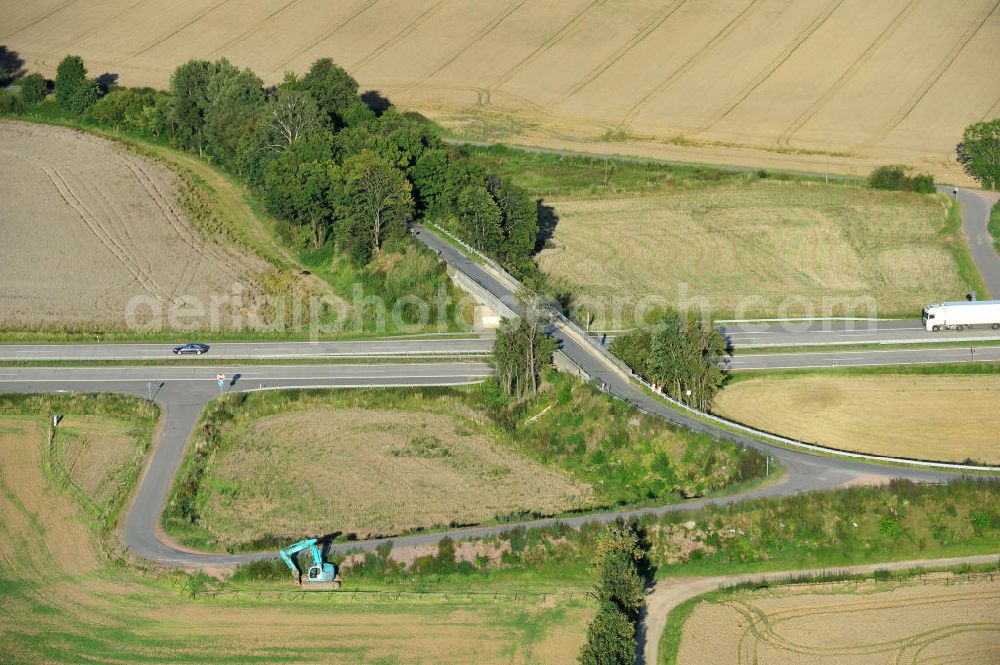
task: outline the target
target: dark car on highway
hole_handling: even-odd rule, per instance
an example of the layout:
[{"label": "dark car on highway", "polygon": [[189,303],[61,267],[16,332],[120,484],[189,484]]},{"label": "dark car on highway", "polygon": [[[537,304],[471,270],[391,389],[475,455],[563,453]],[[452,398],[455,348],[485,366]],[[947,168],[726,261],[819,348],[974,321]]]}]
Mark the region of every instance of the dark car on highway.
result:
[{"label": "dark car on highway", "polygon": [[173,353],[178,355],[189,354],[195,354],[199,355],[209,351],[209,346],[205,344],[195,343],[189,343],[184,345],[173,348]]}]

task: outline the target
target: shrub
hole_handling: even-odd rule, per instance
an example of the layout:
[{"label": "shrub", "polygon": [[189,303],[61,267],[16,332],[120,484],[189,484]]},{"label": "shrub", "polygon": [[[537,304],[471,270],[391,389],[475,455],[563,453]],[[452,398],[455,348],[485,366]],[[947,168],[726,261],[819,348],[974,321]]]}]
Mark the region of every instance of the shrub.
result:
[{"label": "shrub", "polygon": [[37,73],[33,73],[24,77],[21,81],[21,99],[25,105],[33,105],[41,101],[47,96],[49,89],[48,81],[41,75]]},{"label": "shrub", "polygon": [[16,113],[21,111],[22,105],[21,100],[16,96],[5,90],[0,90],[0,113]]},{"label": "shrub", "polygon": [[935,193],[933,176],[926,173],[909,176],[910,168],[903,165],[890,165],[877,167],[868,178],[869,188],[896,191],[909,191],[923,193]]}]

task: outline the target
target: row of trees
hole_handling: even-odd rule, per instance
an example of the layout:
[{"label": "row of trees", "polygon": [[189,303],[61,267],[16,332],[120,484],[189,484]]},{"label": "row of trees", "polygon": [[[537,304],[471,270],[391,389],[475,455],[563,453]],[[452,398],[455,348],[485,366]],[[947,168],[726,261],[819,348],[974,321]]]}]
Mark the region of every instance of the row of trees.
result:
[{"label": "row of trees", "polygon": [[599,604],[598,609],[588,626],[586,640],[579,654],[580,665],[632,665],[636,660],[636,628],[645,607],[645,581],[643,573],[648,571],[647,557],[637,533],[629,526],[609,526],[604,530],[597,545],[593,562],[593,572],[595,576],[595,595]]},{"label": "row of trees", "polygon": [[[488,172],[459,148],[447,146],[436,136],[428,122],[389,106],[379,114],[359,94],[358,82],[330,59],[317,59],[302,77],[289,72],[278,86],[267,87],[250,69],[241,69],[226,60],[192,60],[175,69],[168,91],[122,88],[107,90],[88,76],[83,60],[69,55],[60,63],[54,87],[56,102],[66,112],[109,127],[165,141],[218,163],[245,182],[264,202],[270,212],[288,223],[288,239],[301,247],[320,248],[329,241],[361,262],[378,254],[388,239],[404,235],[407,222],[425,215],[445,225],[519,275],[530,271],[538,232],[536,204],[525,191]],[[21,101],[27,105],[38,103],[47,92],[45,79],[32,74],[43,84],[39,95],[36,79],[23,78]]]},{"label": "row of trees", "polygon": [[708,322],[703,321],[692,314],[682,315],[675,311],[667,311],[654,326],[638,328],[614,339],[609,349],[636,373],[645,378],[658,390],[662,390],[672,398],[705,411],[710,410],[714,397],[724,384],[725,374],[723,362],[727,352],[727,344],[723,335]]}]

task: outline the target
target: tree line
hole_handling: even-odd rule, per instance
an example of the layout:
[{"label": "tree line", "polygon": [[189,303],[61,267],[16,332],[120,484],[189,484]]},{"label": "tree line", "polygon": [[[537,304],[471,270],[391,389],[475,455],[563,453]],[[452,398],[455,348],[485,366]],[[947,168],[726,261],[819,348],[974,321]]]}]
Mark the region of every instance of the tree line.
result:
[{"label": "tree line", "polygon": [[713,400],[725,381],[724,359],[728,351],[725,337],[708,322],[703,321],[692,314],[683,315],[668,309],[654,326],[637,328],[614,339],[609,349],[636,373],[649,381],[655,389],[662,390],[671,398],[704,411],[710,410]]},{"label": "tree line", "polygon": [[598,609],[587,628],[586,640],[578,656],[581,665],[631,665],[636,662],[637,648],[637,627],[646,604],[645,592],[646,582],[651,575],[645,544],[631,526],[606,526],[596,546],[592,570],[595,577],[594,595],[598,603]]},{"label": "tree line", "polygon": [[[520,276],[536,271],[531,256],[539,234],[536,203],[520,188],[469,158],[463,149],[445,144],[426,120],[390,106],[376,110],[360,96],[358,82],[329,58],[317,59],[303,75],[288,73],[280,84],[268,87],[252,70],[239,68],[226,60],[192,60],[179,66],[171,76],[169,89],[108,87],[89,77],[82,58],[68,55],[59,65],[53,87],[55,101],[62,112],[117,130],[137,134],[198,154],[230,171],[260,197],[269,212],[285,222],[284,238],[297,247],[318,249],[329,243],[361,265],[379,254],[387,240],[404,236],[408,222],[424,218],[440,223]],[[19,98],[6,94],[0,101],[0,111],[18,112],[45,100],[50,84],[37,73],[22,77]]]}]

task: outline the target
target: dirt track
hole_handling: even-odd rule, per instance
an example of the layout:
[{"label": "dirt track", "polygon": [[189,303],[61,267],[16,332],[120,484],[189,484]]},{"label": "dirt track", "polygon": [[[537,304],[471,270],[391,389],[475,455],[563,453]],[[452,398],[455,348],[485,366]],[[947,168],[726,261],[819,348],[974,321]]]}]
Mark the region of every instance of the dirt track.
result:
[{"label": "dirt track", "polygon": [[[0,325],[5,329],[73,328],[82,329],[123,328],[129,322],[173,328],[210,329],[212,298],[232,295],[236,283],[247,303],[257,291],[256,278],[265,267],[264,262],[201,237],[178,206],[178,179],[166,169],[111,142],[67,128],[0,122],[0,226],[5,240],[0,247]],[[225,304],[219,307],[218,327],[225,327],[232,314]],[[205,312],[187,309],[193,303],[201,303]],[[171,307],[177,308],[175,322],[168,320]]]},{"label": "dirt track", "polygon": [[687,600],[722,587],[754,580],[767,580],[778,581],[795,577],[814,576],[844,572],[862,574],[869,574],[877,570],[901,570],[923,567],[948,567],[966,564],[996,563],[1000,554],[975,556],[902,561],[880,564],[868,564],[835,568],[770,572],[711,577],[684,577],[670,578],[658,581],[647,599],[647,611],[642,628],[645,641],[643,660],[647,665],[658,664],[659,645],[668,614],[677,606]]}]

